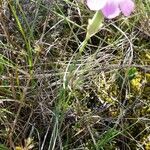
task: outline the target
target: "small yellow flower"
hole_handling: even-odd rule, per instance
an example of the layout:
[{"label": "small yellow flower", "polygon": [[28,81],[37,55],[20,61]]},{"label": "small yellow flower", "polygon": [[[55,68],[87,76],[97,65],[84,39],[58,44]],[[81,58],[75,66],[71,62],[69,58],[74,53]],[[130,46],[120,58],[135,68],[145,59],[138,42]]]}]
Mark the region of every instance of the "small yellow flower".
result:
[{"label": "small yellow flower", "polygon": [[142,85],[141,83],[142,77],[143,76],[139,74],[135,77],[137,78],[135,78],[130,81],[131,83],[131,88],[135,91],[133,92],[137,92],[138,91],[139,93]]},{"label": "small yellow flower", "polygon": [[33,149],[34,145],[33,143],[33,139],[29,137],[30,138],[25,139],[25,146],[24,147],[22,146],[17,146],[16,145],[15,150],[29,150]]},{"label": "small yellow flower", "polygon": [[18,146],[17,147],[16,145],[15,150],[24,150],[22,147]]}]

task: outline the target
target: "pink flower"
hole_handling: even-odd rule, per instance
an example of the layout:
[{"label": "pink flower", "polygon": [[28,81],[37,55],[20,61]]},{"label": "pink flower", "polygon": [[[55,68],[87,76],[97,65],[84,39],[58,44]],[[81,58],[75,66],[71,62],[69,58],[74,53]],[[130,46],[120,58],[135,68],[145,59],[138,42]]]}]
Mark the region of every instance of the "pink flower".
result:
[{"label": "pink flower", "polygon": [[125,16],[129,16],[133,10],[134,8],[134,4],[133,0],[87,0],[87,4],[90,9],[93,10],[98,11],[96,10],[101,10],[103,14],[106,18],[110,18],[108,19],[114,18],[120,14],[121,11]]}]

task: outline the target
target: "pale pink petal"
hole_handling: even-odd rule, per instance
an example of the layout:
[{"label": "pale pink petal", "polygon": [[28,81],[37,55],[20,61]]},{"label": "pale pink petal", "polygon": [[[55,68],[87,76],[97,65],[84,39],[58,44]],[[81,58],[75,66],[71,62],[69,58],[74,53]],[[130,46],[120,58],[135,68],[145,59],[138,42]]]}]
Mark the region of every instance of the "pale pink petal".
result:
[{"label": "pale pink petal", "polygon": [[99,10],[103,8],[106,4],[106,2],[109,0],[87,0],[87,6],[88,6],[90,10]]},{"label": "pale pink petal", "polygon": [[134,8],[134,2],[131,0],[121,0],[119,6],[120,4],[120,8],[122,12],[125,16],[129,16],[133,10]]},{"label": "pale pink petal", "polygon": [[102,10],[102,12],[106,18],[110,18],[108,19],[114,18],[120,14],[119,3],[118,5],[118,0],[109,0],[105,6]]}]

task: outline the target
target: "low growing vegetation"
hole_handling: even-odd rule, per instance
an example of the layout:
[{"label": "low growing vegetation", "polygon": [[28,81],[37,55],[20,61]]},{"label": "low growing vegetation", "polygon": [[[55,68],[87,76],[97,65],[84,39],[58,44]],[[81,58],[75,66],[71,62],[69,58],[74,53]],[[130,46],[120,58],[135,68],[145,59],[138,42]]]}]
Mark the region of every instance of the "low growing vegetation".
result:
[{"label": "low growing vegetation", "polygon": [[88,23],[88,19],[94,15],[94,11],[89,10],[84,1],[75,0],[0,0],[0,150],[99,150],[150,150],[150,41],[150,0],[135,0],[135,11],[128,17],[121,15],[113,19],[109,19],[105,18],[100,31],[90,38],[83,52],[79,53],[79,48],[86,35],[86,28]]}]

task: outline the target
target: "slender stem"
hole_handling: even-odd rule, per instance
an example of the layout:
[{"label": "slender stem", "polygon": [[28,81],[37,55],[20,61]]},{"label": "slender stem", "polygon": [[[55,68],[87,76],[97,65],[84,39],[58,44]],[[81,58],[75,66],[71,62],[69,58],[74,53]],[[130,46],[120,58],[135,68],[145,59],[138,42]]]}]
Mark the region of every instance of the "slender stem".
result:
[{"label": "slender stem", "polygon": [[80,49],[79,47],[79,51],[81,54],[84,50],[86,46],[89,39],[90,38],[85,38],[85,39],[81,44]]}]

